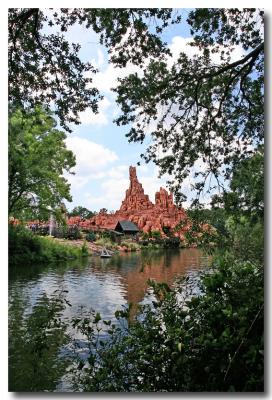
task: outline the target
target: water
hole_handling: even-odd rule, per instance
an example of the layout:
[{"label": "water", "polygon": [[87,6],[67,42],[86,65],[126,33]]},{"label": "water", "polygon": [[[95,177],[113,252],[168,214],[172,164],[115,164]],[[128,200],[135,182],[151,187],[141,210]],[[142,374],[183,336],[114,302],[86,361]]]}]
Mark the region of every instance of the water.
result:
[{"label": "water", "polygon": [[[30,266],[10,267],[9,280],[9,303],[10,307],[9,319],[14,322],[10,324],[9,336],[14,339],[10,353],[17,364],[16,372],[21,363],[24,363],[23,345],[20,341],[20,332],[24,319],[32,313],[35,307],[42,301],[44,295],[51,297],[56,290],[65,291],[65,298],[71,305],[66,307],[62,315],[63,321],[68,321],[93,309],[100,313],[103,319],[112,319],[116,310],[129,303],[147,302],[147,282],[149,278],[172,285],[176,277],[182,275],[195,274],[207,266],[209,260],[199,249],[170,250],[148,250],[138,253],[115,255],[109,259],[102,259],[98,257],[92,257],[87,260],[47,266],[34,265]],[[70,327],[68,332],[78,340],[80,336]],[[51,363],[58,355],[57,351],[56,354],[51,354]],[[18,361],[21,357],[22,361]]]}]

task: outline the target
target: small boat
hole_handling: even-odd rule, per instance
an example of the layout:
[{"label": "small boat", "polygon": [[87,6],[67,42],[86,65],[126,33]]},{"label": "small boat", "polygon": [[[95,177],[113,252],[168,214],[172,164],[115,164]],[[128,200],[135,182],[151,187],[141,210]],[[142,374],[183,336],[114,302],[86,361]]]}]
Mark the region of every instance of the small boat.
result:
[{"label": "small boat", "polygon": [[104,247],[101,252],[100,257],[103,258],[110,258],[111,256],[110,252]]}]

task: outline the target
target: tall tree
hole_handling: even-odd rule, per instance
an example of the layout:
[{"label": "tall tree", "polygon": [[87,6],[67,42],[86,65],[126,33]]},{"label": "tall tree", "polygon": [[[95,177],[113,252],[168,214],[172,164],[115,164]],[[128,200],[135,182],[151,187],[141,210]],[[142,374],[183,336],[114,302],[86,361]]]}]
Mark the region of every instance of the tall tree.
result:
[{"label": "tall tree", "polygon": [[192,58],[182,51],[174,63],[170,61],[171,52],[160,36],[167,25],[183,23],[179,10],[165,9],[58,9],[51,11],[33,9],[11,9],[9,19],[9,35],[10,99],[21,104],[53,103],[62,125],[69,130],[68,122],[79,123],[79,112],[89,107],[96,113],[100,96],[88,74],[97,72],[92,65],[81,61],[78,54],[80,48],[78,44],[71,45],[62,34],[77,22],[99,34],[100,42],[109,50],[110,62],[119,67],[132,63],[142,68],[143,76],[136,73],[119,80],[117,91],[117,102],[121,107],[122,113],[116,120],[117,125],[129,125],[128,140],[143,142],[149,130],[152,141],[142,156],[146,162],[153,161],[159,166],[161,174],[170,173],[172,187],[178,199],[181,182],[193,171],[195,175],[195,188],[200,192],[212,176],[221,184],[220,177],[229,178],[232,172],[233,164],[250,155],[264,139],[263,94],[264,41],[263,36],[264,11],[256,9],[196,9],[190,12],[186,22],[191,26],[192,44],[198,53]]},{"label": "tall tree", "polygon": [[63,176],[64,171],[69,172],[75,164],[75,158],[72,152],[67,149],[64,141],[66,137],[65,133],[56,129],[56,123],[51,114],[43,109],[39,107],[27,112],[11,107],[9,119],[9,214],[15,216],[21,216],[23,211],[26,212],[29,210],[47,215],[50,209],[54,209],[61,206],[63,199],[71,201],[70,186],[67,181]]},{"label": "tall tree", "polygon": [[[195,190],[202,191],[209,177],[213,176],[220,187],[220,174],[225,178],[230,178],[233,165],[250,155],[259,144],[263,143],[264,133],[264,51],[263,32],[264,14],[262,10],[250,9],[197,9],[190,12],[187,21],[191,27],[192,44],[199,52],[191,58],[182,51],[172,66],[166,56],[158,60],[151,60],[145,68],[143,78],[136,73],[119,80],[119,85],[116,89],[118,102],[122,109],[122,113],[116,120],[117,125],[129,125],[127,136],[130,141],[144,141],[148,129],[152,138],[151,143],[142,157],[148,162],[152,160],[160,167],[161,174],[168,173],[173,176],[172,186],[177,196],[182,182],[193,170],[195,181]],[[234,49],[240,49],[241,57],[235,58]],[[214,61],[215,54],[220,61]]]}]

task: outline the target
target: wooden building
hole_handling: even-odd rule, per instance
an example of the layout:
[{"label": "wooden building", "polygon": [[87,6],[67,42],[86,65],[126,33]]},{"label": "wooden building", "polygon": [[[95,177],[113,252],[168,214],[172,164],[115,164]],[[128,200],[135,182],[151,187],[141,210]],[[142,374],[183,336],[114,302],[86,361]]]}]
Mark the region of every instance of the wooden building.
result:
[{"label": "wooden building", "polygon": [[126,236],[133,237],[137,237],[139,232],[138,226],[133,223],[133,222],[126,220],[121,220],[123,221],[118,221],[116,226],[114,230],[117,232],[121,233]]}]

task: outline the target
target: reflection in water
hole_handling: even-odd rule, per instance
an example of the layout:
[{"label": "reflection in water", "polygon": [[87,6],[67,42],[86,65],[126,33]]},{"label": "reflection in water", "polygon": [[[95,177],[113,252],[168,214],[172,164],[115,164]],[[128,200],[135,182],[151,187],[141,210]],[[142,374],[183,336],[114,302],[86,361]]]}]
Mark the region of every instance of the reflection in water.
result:
[{"label": "reflection in water", "polygon": [[204,268],[209,260],[197,249],[173,250],[147,250],[137,253],[116,255],[109,259],[102,259],[98,257],[93,257],[88,260],[45,267],[35,265],[31,267],[10,268],[9,296],[11,305],[14,298],[19,296],[22,302],[27,304],[24,312],[29,313],[40,297],[45,293],[50,296],[56,289],[62,289],[67,291],[66,299],[73,305],[65,309],[65,316],[69,318],[78,314],[83,307],[101,312],[102,318],[112,318],[115,310],[127,303],[138,303],[144,299],[147,288],[147,282],[149,278],[171,285],[178,275],[184,275]]},{"label": "reflection in water", "polygon": [[[49,297],[53,296],[55,291],[63,291],[66,299],[72,306],[66,306],[61,316],[63,323],[68,323],[68,332],[82,347],[82,353],[87,354],[83,338],[69,324],[72,318],[86,315],[91,308],[100,313],[103,319],[114,319],[114,312],[128,303],[134,303],[133,314],[137,308],[136,304],[143,301],[147,301],[147,280],[151,278],[159,282],[165,282],[171,286],[177,276],[195,273],[208,265],[208,259],[198,249],[175,250],[145,250],[139,253],[116,255],[109,259],[102,259],[98,257],[93,257],[87,260],[44,266],[35,265],[29,266],[11,267],[9,271],[9,310],[10,366],[15,369],[19,384],[13,376],[13,387],[20,387],[26,365],[32,365],[32,362],[26,363],[29,347],[25,345],[22,333],[29,316],[39,322],[39,317],[35,311],[45,295]],[[69,391],[69,385],[64,379],[57,390],[64,390],[66,383]],[[54,353],[50,360],[54,363]]]}]

